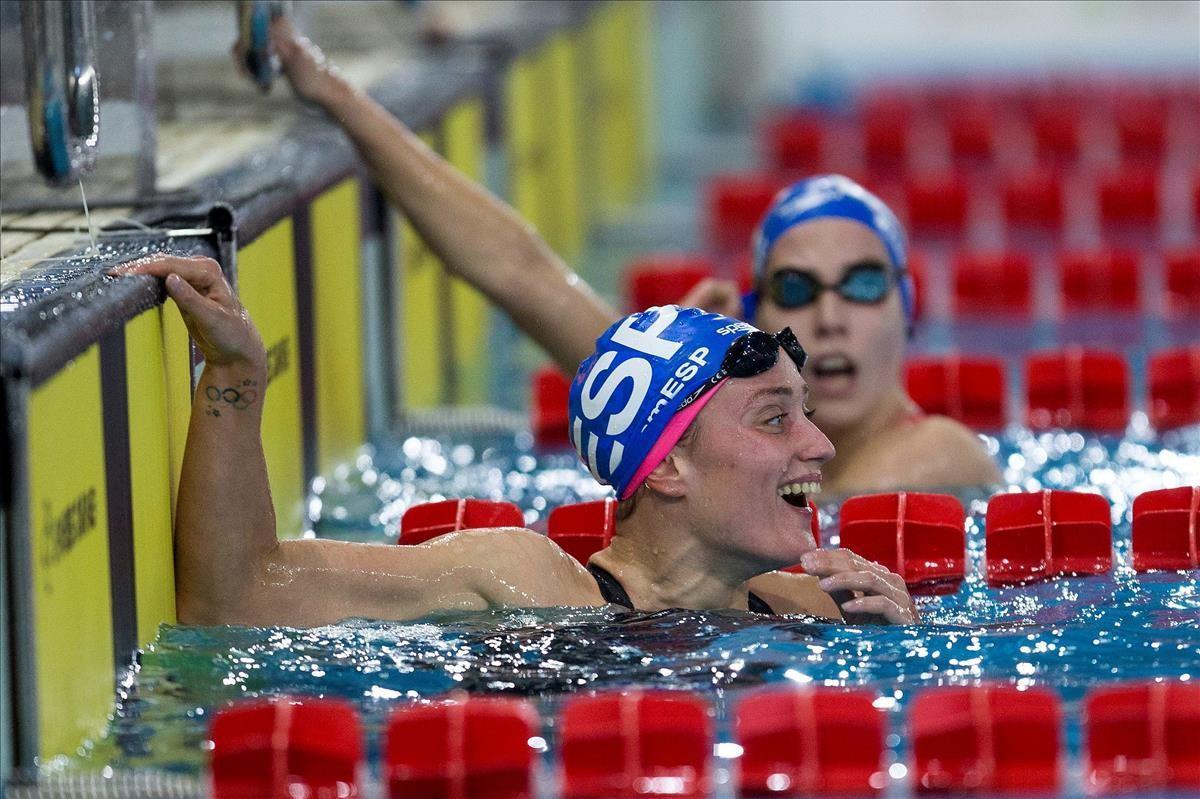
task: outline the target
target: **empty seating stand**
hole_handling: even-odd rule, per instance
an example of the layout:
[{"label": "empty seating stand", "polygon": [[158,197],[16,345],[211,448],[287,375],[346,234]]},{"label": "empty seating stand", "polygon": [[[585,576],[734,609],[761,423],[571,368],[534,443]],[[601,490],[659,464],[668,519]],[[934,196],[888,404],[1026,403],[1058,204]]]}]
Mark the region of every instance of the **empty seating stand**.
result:
[{"label": "empty seating stand", "polygon": [[965,177],[956,173],[911,174],[905,181],[904,190],[909,229],[912,235],[935,233],[960,234],[966,228],[970,195]]},{"label": "empty seating stand", "polygon": [[784,112],[769,118],[762,128],[762,148],[767,162],[775,171],[797,177],[819,172],[824,160],[823,151],[826,134],[825,125],[821,117],[801,112]]},{"label": "empty seating stand", "polygon": [[944,593],[956,591],[964,578],[965,562],[965,515],[961,502],[949,495],[907,492],[852,497],[842,504],[840,516],[840,545],[870,560],[878,562],[902,577],[913,593]]},{"label": "empty seating stand", "polygon": [[1057,232],[1061,230],[1064,220],[1062,179],[1057,169],[1048,167],[1027,171],[1006,177],[1002,184],[1002,209],[1007,222],[1011,227],[1039,229]]},{"label": "empty seating stand", "polygon": [[740,252],[748,245],[754,231],[774,197],[786,185],[780,176],[768,173],[721,174],[707,183],[707,228],[711,244],[717,251],[725,253]]},{"label": "empty seating stand", "polygon": [[1028,492],[994,495],[987,506],[985,543],[987,583],[993,586],[1014,585],[1067,575],[1101,574],[1110,571],[1112,563],[1112,534],[1110,505],[1103,496],[1079,492],[1045,490],[1038,492]]},{"label": "empty seating stand", "polygon": [[1167,299],[1167,312],[1177,317],[1183,317],[1200,314],[1200,247],[1172,249],[1165,253],[1163,258]]},{"label": "empty seating stand", "polygon": [[1160,209],[1161,179],[1156,168],[1140,165],[1129,165],[1105,175],[1099,179],[1099,209],[1103,224],[1123,226],[1129,225],[1152,226],[1158,224]]},{"label": "empty seating stand", "polygon": [[981,430],[998,430],[1006,424],[1006,385],[1003,360],[996,358],[950,355],[945,357],[909,358],[905,365],[905,379],[908,394],[924,412],[949,416],[974,429]]}]

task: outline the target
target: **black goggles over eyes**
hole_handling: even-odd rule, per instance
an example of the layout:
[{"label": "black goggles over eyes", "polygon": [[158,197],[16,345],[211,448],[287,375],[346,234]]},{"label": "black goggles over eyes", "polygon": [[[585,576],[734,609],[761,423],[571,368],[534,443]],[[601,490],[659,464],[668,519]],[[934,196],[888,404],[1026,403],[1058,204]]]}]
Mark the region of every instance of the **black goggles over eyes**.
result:
[{"label": "black goggles over eyes", "polygon": [[765,292],[778,307],[790,309],[806,307],[817,301],[823,291],[833,290],[846,301],[861,304],[878,304],[886,298],[894,282],[891,267],[875,261],[868,261],[850,266],[836,284],[826,284],[809,271],[789,267],[779,269],[770,275]]},{"label": "black goggles over eyes", "polygon": [[730,347],[722,361],[721,368],[682,403],[680,409],[685,408],[728,377],[745,378],[764,373],[776,364],[780,350],[786,353],[800,372],[807,359],[807,354],[791,330],[787,327],[773,335],[755,330],[737,339]]}]

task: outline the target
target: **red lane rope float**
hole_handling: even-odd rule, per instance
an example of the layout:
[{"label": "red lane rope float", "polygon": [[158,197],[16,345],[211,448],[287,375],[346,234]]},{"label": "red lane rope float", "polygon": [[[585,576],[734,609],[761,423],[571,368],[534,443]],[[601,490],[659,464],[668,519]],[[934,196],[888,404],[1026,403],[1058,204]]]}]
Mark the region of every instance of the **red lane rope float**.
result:
[{"label": "red lane rope float", "polygon": [[1169,251],[1163,255],[1168,309],[1171,314],[1182,317],[1191,314],[1200,313],[1200,246]]},{"label": "red lane rope float", "polygon": [[1152,355],[1147,364],[1147,378],[1149,394],[1148,409],[1150,420],[1156,429],[1161,430],[1200,422],[1200,344],[1190,347],[1162,351]]},{"label": "red lane rope float", "polygon": [[524,515],[517,506],[508,502],[473,499],[450,499],[444,501],[424,503],[410,507],[402,516],[398,544],[409,545],[420,544],[437,536],[466,529],[501,527],[524,527]]},{"label": "red lane rope float", "polygon": [[710,179],[706,187],[707,199],[707,218],[708,234],[715,249],[721,252],[738,252],[744,248],[775,195],[784,186],[779,176],[762,173],[740,173],[720,175]]},{"label": "red lane rope float", "polygon": [[1143,682],[1093,689],[1085,698],[1082,712],[1086,743],[1084,759],[1084,782],[1090,793],[1112,793],[1160,789],[1183,790],[1200,790],[1200,693],[1200,685],[1178,682]]},{"label": "red lane rope float", "polygon": [[1032,269],[1030,256],[1024,252],[1009,251],[988,253],[959,253],[953,261],[954,293],[957,312],[961,315],[1029,314],[1032,300]]},{"label": "red lane rope float", "polygon": [[1153,225],[1158,222],[1160,210],[1161,179],[1158,170],[1135,164],[1106,175],[1099,181],[1099,204],[1101,219],[1105,224],[1118,225]]},{"label": "red lane rope float", "polygon": [[353,797],[358,795],[357,770],[363,755],[362,735],[357,713],[349,703],[335,699],[279,697],[241,702],[216,713],[210,731],[212,746],[210,769],[213,799],[261,799],[265,797],[308,796],[315,797]]},{"label": "red lane rope float", "polygon": [[775,171],[810,174],[820,171],[823,161],[823,150],[826,134],[824,121],[817,116],[800,112],[787,112],[771,118],[762,126],[762,150]]},{"label": "red lane rope float", "polygon": [[593,554],[608,546],[615,532],[615,515],[618,501],[610,497],[600,500],[559,506],[550,513],[548,519],[548,537],[584,566]]},{"label": "red lane rope float", "polygon": [[1071,347],[1062,351],[1032,354],[1025,361],[1025,373],[1028,408],[1027,424],[1036,431],[1065,427],[1078,427],[1103,432],[1122,432],[1127,425],[1130,413],[1129,402],[1129,368],[1119,353]]},{"label": "red lane rope float", "polygon": [[739,762],[738,795],[745,797],[780,795],[796,796],[812,793],[842,793],[865,794],[880,791],[886,784],[886,773],[882,764],[886,726],[885,713],[873,706],[874,693],[864,690],[819,689],[803,690],[787,687],[769,689],[751,694],[737,705],[735,721],[736,739],[743,749]]},{"label": "red lane rope float", "polygon": [[569,698],[560,716],[560,782],[563,799],[628,799],[650,796],[705,797],[713,789],[709,765],[713,740],[712,719],[706,702],[698,696],[669,691],[625,691]]},{"label": "red lane rope float", "polygon": [[683,253],[661,253],[640,258],[627,264],[623,274],[624,292],[627,310],[633,312],[652,307],[678,303],[689,290],[706,278],[711,277],[716,273],[716,266],[711,259],[704,255]]},{"label": "red lane rope float", "polygon": [[1005,181],[1002,188],[1002,198],[1004,214],[1009,225],[1033,228],[1042,228],[1056,231],[1061,229],[1063,221],[1063,197],[1061,176],[1054,168],[1043,168],[1038,170],[1012,176]]},{"label": "red lane rope float", "polygon": [[853,497],[846,500],[840,510],[840,545],[899,574],[913,593],[936,594],[956,591],[964,578],[965,562],[965,515],[961,502],[951,495],[908,492]]},{"label": "red lane rope float", "polygon": [[975,429],[998,429],[1003,427],[1007,418],[1004,362],[997,358],[951,356],[910,359],[905,363],[905,380],[908,394],[927,413],[949,416]]},{"label": "red lane rope float", "polygon": [[533,776],[539,719],[532,705],[526,700],[496,697],[464,697],[447,701],[399,708],[392,713],[387,729],[384,750],[383,777],[391,798],[420,797],[427,799],[528,799],[534,795]]},{"label": "red lane rope float", "polygon": [[988,502],[985,538],[987,583],[992,586],[1016,585],[1066,575],[1104,574],[1110,571],[1112,563],[1111,511],[1108,502],[1102,495],[1067,491],[1045,490],[1038,492],[994,495]]},{"label": "red lane rope float", "polygon": [[570,379],[555,366],[546,366],[537,370],[531,377],[530,402],[530,423],[536,446],[541,449],[570,447],[568,402]]},{"label": "red lane rope float", "polygon": [[1053,692],[1038,688],[1020,690],[1013,686],[990,685],[967,687],[945,687],[926,690],[913,699],[908,718],[912,776],[918,792],[977,792],[1057,789],[1060,777],[1060,702]]},{"label": "red lane rope float", "polygon": [[1135,251],[1108,248],[1099,250],[1069,251],[1060,254],[1059,263],[1063,308],[1068,311],[1136,311],[1140,305],[1139,290],[1140,258]]},{"label": "red lane rope float", "polygon": [[1183,570],[1200,568],[1200,485],[1145,492],[1134,499],[1132,511],[1132,539],[1133,563],[1136,571],[1163,570]]},{"label": "red lane rope float", "polygon": [[966,178],[956,173],[942,174],[923,174],[910,176],[905,182],[904,189],[909,225],[913,231],[946,231],[961,233],[966,226],[970,198]]}]

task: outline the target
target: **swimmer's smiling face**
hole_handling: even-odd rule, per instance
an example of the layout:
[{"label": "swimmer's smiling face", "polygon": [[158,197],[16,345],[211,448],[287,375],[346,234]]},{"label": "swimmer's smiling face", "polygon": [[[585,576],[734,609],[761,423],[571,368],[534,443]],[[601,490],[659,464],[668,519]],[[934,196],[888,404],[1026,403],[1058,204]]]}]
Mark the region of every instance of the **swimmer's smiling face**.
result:
[{"label": "swimmer's smiling face", "polygon": [[694,508],[693,529],[714,546],[745,562],[751,572],[760,572],[797,563],[802,555],[816,547],[811,530],[812,516],[804,497],[819,491],[822,464],[835,454],[829,439],[806,417],[808,388],[793,364],[782,352],[774,367],[756,377],[729,379],[698,415],[695,435],[675,451],[680,478]]},{"label": "swimmer's smiling face", "polygon": [[[883,302],[874,306],[845,301],[834,291],[823,291],[815,302],[802,308],[780,308],[764,292],[754,324],[769,333],[790,326],[810,356],[803,372],[811,388],[816,423],[830,432],[840,433],[869,421],[873,413],[887,405],[888,398],[901,389],[901,374],[906,339],[905,320],[899,292],[894,284]],[[796,225],[779,238],[767,257],[766,282],[779,269],[793,268],[810,272],[826,285],[836,285],[851,266],[874,262],[891,268],[891,261],[882,241],[867,227],[855,221],[838,218],[823,218]]]}]

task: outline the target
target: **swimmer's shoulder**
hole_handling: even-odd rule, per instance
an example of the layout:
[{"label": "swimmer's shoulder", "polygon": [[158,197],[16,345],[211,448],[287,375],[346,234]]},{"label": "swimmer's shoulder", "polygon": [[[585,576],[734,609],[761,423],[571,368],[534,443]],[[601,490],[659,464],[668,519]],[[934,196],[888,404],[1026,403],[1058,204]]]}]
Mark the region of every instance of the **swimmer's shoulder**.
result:
[{"label": "swimmer's shoulder", "polygon": [[546,536],[525,528],[505,527],[466,530],[434,539],[428,544],[453,548],[461,563],[471,566],[479,575],[476,588],[490,605],[528,607],[573,606],[596,606],[605,604],[594,579],[584,567]]},{"label": "swimmer's shoulder", "polygon": [[928,415],[911,425],[907,445],[910,461],[917,470],[913,478],[928,486],[981,485],[995,484],[1001,480],[1001,473],[978,435],[968,427],[950,417],[939,415]]},{"label": "swimmer's shoulder", "polygon": [[817,578],[811,575],[777,571],[756,576],[746,583],[747,587],[767,603],[776,613],[809,615],[836,621],[842,621],[841,610],[831,596],[820,588]]}]

